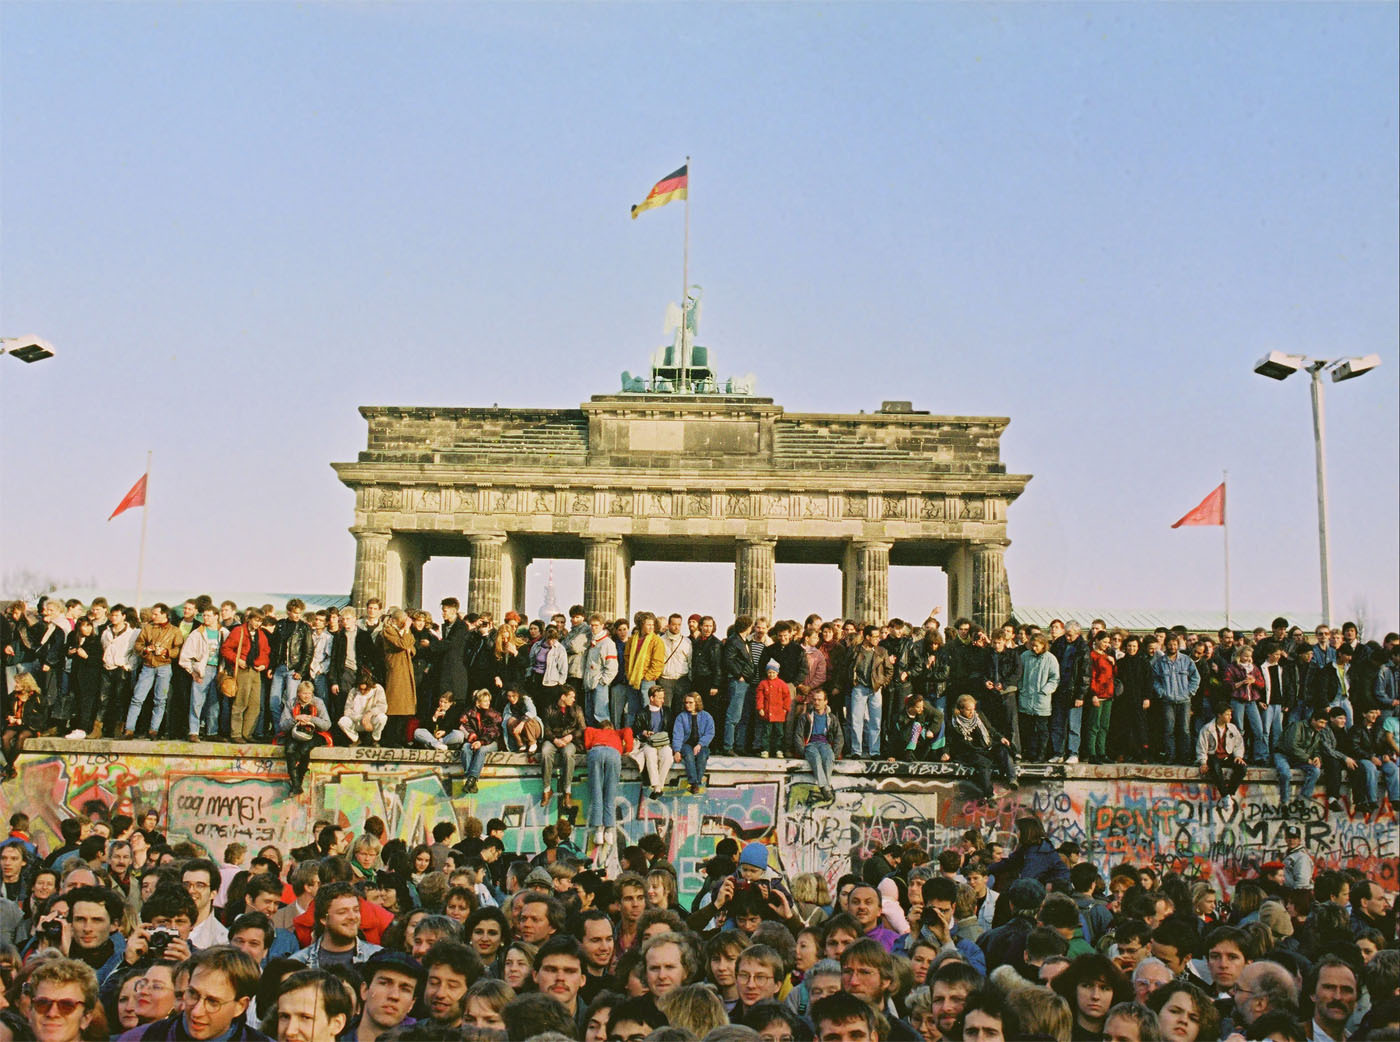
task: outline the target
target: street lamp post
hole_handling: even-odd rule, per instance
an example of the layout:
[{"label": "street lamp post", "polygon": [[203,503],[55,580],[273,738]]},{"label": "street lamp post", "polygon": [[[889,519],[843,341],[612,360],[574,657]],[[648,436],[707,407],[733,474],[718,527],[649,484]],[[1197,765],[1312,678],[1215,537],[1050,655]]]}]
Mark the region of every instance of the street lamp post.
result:
[{"label": "street lamp post", "polygon": [[1260,359],[1253,368],[1256,373],[1277,380],[1283,380],[1299,370],[1305,370],[1311,375],[1311,394],[1315,451],[1322,614],[1322,623],[1332,626],[1330,572],[1329,568],[1330,548],[1325,452],[1325,408],[1321,373],[1328,371],[1335,383],[1363,375],[1380,365],[1379,355],[1326,360],[1275,351]]}]

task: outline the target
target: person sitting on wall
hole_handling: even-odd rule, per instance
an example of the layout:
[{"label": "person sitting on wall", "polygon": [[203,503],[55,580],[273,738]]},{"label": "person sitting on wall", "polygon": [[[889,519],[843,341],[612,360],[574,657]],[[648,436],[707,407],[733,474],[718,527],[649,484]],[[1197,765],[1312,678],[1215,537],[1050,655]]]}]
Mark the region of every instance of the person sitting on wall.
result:
[{"label": "person sitting on wall", "polygon": [[289,795],[299,795],[302,791],[304,779],[309,767],[311,749],[319,743],[332,744],[330,733],[331,722],[324,703],[315,696],[314,684],[307,679],[298,684],[296,698],[284,705],[279,730],[285,744],[285,756],[289,778]]},{"label": "person sitting on wall", "polygon": [[671,740],[674,763],[684,763],[689,783],[689,793],[697,796],[702,790],[710,745],[714,741],[715,733],[713,718],[701,708],[700,696],[693,691],[684,696],[684,711],[672,721]]},{"label": "person sitting on wall", "polygon": [[1244,738],[1238,727],[1232,722],[1233,708],[1229,701],[1222,701],[1216,709],[1214,723],[1202,729],[1197,740],[1197,761],[1203,773],[1221,794],[1221,806],[1227,813],[1233,806],[1233,797],[1244,779],[1247,769]]},{"label": "person sitting on wall", "polygon": [[543,787],[540,806],[547,807],[553,797],[553,784],[557,763],[560,780],[561,812],[566,813],[574,807],[571,790],[576,760],[583,742],[585,727],[582,713],[576,704],[577,694],[571,686],[565,684],[556,704],[547,708],[542,719],[541,757]]},{"label": "person sitting on wall", "polygon": [[947,728],[947,751],[942,758],[972,768],[973,782],[983,799],[993,796],[993,771],[1001,775],[1011,789],[1017,788],[1017,770],[1011,754],[1010,740],[999,732],[979,711],[974,695],[964,694],[957,698],[956,710]]}]

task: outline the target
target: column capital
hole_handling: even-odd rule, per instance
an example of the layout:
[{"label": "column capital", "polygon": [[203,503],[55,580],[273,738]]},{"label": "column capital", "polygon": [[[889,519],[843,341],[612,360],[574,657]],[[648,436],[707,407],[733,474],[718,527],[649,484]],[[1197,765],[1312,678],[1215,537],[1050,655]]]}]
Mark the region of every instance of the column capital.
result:
[{"label": "column capital", "polygon": [[622,540],[622,536],[618,535],[586,535],[582,536],[584,544],[599,546],[616,546],[621,544]]},{"label": "column capital", "polygon": [[1005,551],[1011,544],[1010,540],[981,540],[967,544],[970,551],[974,552]]},{"label": "column capital", "polygon": [[478,533],[468,535],[469,542],[474,546],[504,545],[508,536],[504,533]]},{"label": "column capital", "polygon": [[358,539],[382,539],[386,541],[391,537],[392,533],[389,529],[385,528],[358,526],[352,526],[347,530]]},{"label": "column capital", "polygon": [[737,540],[740,546],[761,547],[775,547],[777,540],[773,537],[742,537]]},{"label": "column capital", "polygon": [[879,551],[887,551],[893,548],[894,542],[891,540],[879,540],[855,539],[851,541],[852,547],[858,550]]}]

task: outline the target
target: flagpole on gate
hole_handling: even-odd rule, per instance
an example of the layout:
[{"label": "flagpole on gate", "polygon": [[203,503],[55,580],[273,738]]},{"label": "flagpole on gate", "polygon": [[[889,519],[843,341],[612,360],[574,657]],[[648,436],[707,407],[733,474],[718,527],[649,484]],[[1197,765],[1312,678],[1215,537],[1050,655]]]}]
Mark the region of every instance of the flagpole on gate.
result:
[{"label": "flagpole on gate", "polygon": [[145,491],[142,504],[142,520],[141,524],[136,595],[137,627],[140,625],[140,611],[143,592],[144,568],[144,560],[146,548],[147,522],[147,517],[149,509],[149,478],[151,469],[152,451],[148,450],[147,465],[145,473]]},{"label": "flagpole on gate", "polygon": [[689,189],[691,156],[687,155],[685,164],[686,174],[686,187],[683,248],[683,283],[681,299],[681,357],[679,361],[681,368],[681,381],[683,389],[689,390],[689,359],[687,341],[688,261],[690,210],[689,201],[690,193]]},{"label": "flagpole on gate", "polygon": [[1222,470],[1222,495],[1221,510],[1224,550],[1224,596],[1225,626],[1231,629],[1230,588],[1229,542],[1228,533],[1228,470]]}]

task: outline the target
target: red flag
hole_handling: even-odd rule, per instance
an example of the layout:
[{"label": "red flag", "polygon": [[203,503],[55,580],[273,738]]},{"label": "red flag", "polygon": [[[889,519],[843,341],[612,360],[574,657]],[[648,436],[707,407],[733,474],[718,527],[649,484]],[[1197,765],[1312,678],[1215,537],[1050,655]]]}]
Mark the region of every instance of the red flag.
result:
[{"label": "red flag", "polygon": [[108,519],[109,521],[128,509],[145,505],[146,499],[147,475],[143,475],[121,501]]},{"label": "red flag", "polygon": [[1225,522],[1225,483],[1222,483],[1209,494],[1194,508],[1171,526],[1173,529],[1184,526],[1223,526]]}]

